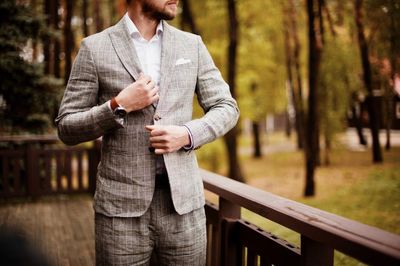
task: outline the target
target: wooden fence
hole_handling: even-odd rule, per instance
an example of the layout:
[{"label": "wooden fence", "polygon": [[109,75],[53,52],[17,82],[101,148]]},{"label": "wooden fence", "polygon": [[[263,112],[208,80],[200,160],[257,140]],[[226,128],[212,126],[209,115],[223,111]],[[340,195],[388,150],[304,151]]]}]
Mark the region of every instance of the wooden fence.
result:
[{"label": "wooden fence", "polygon": [[[206,208],[208,231],[208,265],[227,265],[231,266],[240,265],[254,266],[259,265],[307,265],[326,266],[333,265],[335,249],[370,265],[400,265],[400,236],[296,202],[287,199],[210,172],[202,171],[202,175],[205,188],[219,196],[219,207],[207,202]],[[301,248],[296,246],[281,239],[273,234],[263,230],[241,218],[241,208],[245,208],[283,226],[293,230],[301,235]]]},{"label": "wooden fence", "polygon": [[0,198],[5,198],[19,196],[25,196],[36,197],[44,195],[63,193],[67,194],[87,192],[93,193],[95,188],[96,172],[100,154],[99,153],[98,144],[95,142],[86,146],[68,147],[61,145],[56,136],[23,137],[19,136],[13,137],[3,137],[0,137]]},{"label": "wooden fence", "polygon": [[[207,265],[249,266],[280,265],[311,265],[326,266],[333,265],[334,250],[338,250],[361,261],[373,265],[400,265],[400,236],[277,196],[267,192],[210,172],[202,171],[205,189],[219,196],[219,206],[210,203],[206,204],[208,246],[207,255]],[[94,192],[95,186],[96,171],[100,156],[99,142],[94,142],[88,146],[66,147],[58,142],[56,137],[44,137],[0,137],[0,198],[19,196],[28,196],[33,197],[58,193],[69,193]],[[283,226],[293,230],[301,235],[301,246],[298,247],[242,219],[241,220],[241,208],[247,209]]]}]

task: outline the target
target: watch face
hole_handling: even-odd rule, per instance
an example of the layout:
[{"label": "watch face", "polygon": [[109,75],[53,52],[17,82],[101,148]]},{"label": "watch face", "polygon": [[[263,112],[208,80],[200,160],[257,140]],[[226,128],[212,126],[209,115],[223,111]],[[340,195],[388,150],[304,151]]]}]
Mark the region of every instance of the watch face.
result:
[{"label": "watch face", "polygon": [[127,113],[125,109],[121,107],[117,107],[114,112],[115,115],[119,117],[125,117]]}]

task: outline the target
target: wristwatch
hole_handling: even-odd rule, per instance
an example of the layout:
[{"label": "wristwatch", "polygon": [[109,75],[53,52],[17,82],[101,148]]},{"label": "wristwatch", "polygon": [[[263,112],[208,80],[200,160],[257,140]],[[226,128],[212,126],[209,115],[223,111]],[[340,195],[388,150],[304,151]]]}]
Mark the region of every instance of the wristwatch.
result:
[{"label": "wristwatch", "polygon": [[116,102],[115,97],[111,99],[111,103],[110,103],[112,111],[113,111],[114,115],[120,118],[124,118],[127,114],[127,111],[121,106]]}]

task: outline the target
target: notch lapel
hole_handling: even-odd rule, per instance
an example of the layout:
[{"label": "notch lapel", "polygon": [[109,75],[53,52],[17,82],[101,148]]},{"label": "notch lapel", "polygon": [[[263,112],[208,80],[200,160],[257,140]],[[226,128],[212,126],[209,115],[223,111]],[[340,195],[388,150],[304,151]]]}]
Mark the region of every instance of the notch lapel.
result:
[{"label": "notch lapel", "polygon": [[160,76],[161,74],[160,83],[160,98],[157,107],[158,110],[165,100],[166,94],[167,96],[168,85],[172,77],[173,72],[175,65],[176,55],[176,51],[175,36],[171,28],[167,22],[163,21],[163,32],[161,52],[161,59]]},{"label": "notch lapel", "polygon": [[143,72],[140,63],[139,59],[137,55],[135,47],[132,40],[128,33],[127,27],[125,23],[125,18],[122,18],[114,27],[109,34],[111,41],[116,52],[120,60],[126,69],[132,77],[136,80],[138,79],[140,73]]}]

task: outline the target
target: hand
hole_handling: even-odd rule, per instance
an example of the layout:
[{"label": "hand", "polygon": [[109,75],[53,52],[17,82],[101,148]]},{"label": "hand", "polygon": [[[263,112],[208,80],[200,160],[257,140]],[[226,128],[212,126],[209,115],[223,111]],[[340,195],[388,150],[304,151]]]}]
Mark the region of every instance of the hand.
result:
[{"label": "hand", "polygon": [[138,79],[133,83],[128,86],[124,89],[117,95],[115,99],[118,104],[124,108],[128,113],[134,111],[142,109],[155,102],[159,99],[158,91],[158,87],[156,87],[154,81],[151,80],[150,76],[145,75],[141,73]]},{"label": "hand", "polygon": [[178,126],[170,125],[166,126],[162,125],[148,125],[144,127],[150,132],[150,143],[153,148],[155,148],[155,154],[161,154],[170,153],[176,151],[185,146],[190,144],[190,138],[187,129],[183,126]]}]

